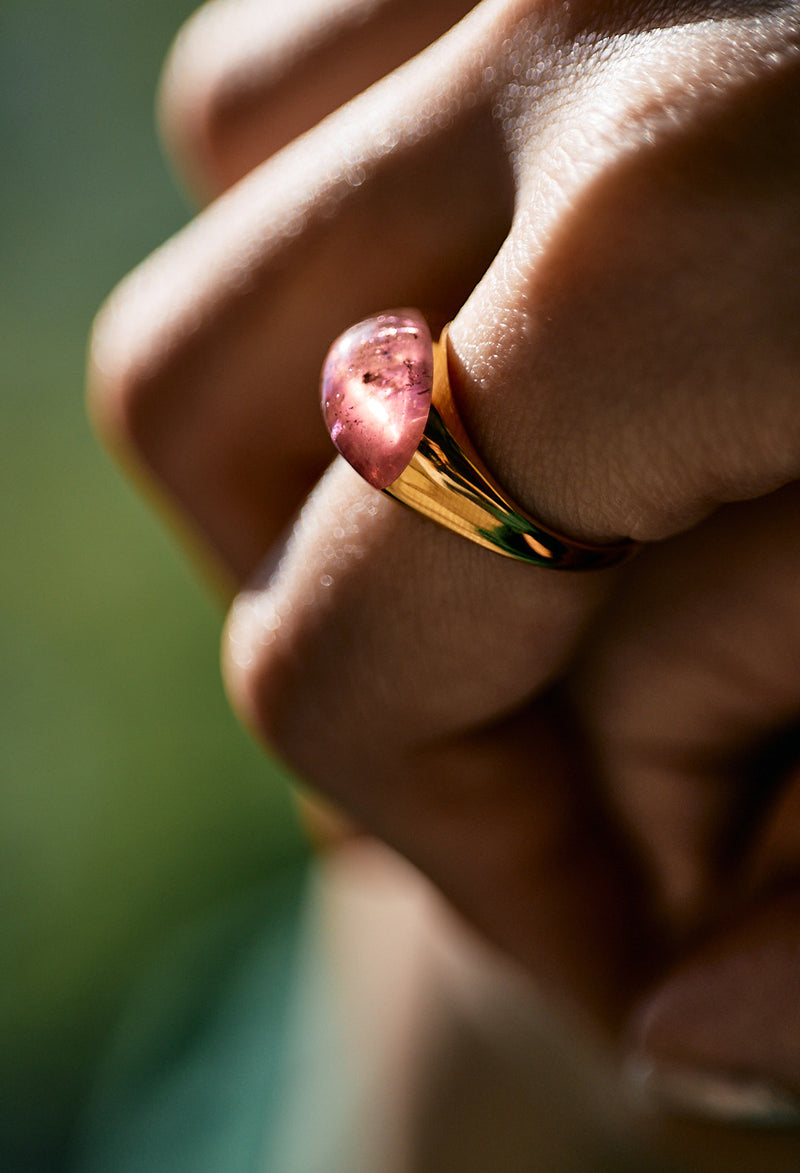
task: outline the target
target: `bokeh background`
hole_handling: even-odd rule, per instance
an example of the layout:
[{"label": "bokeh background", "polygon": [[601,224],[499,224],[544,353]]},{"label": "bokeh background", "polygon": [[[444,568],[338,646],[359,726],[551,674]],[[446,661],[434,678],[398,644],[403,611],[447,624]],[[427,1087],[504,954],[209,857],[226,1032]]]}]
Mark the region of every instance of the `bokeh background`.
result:
[{"label": "bokeh background", "polygon": [[1,0],[0,19],[0,559],[0,1169],[59,1170],[69,1147],[70,1130],[117,1017],[140,971],[182,924],[243,892],[304,852],[285,783],[230,717],[218,679],[217,652],[221,616],[163,530],[101,451],[84,419],[83,388],[86,339],[95,310],[119,278],[191,215],[161,157],[151,112],[160,66],[173,36],[194,5],[183,0]]}]

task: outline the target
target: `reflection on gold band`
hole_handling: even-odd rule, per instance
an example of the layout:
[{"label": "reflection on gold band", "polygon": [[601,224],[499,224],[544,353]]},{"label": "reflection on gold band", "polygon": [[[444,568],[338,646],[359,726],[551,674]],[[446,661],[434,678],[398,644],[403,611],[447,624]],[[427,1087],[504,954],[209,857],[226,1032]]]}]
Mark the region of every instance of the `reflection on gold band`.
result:
[{"label": "reflection on gold band", "polygon": [[434,345],[434,380],[431,409],[422,439],[408,466],[384,491],[399,502],[473,542],[509,557],[542,567],[573,570],[600,569],[620,564],[638,548],[638,544],[628,540],[615,544],[593,545],[572,540],[549,530],[515,505],[499,487],[483,465],[469,441],[454,404],[449,382],[447,354],[447,331],[446,327],[438,343]]}]

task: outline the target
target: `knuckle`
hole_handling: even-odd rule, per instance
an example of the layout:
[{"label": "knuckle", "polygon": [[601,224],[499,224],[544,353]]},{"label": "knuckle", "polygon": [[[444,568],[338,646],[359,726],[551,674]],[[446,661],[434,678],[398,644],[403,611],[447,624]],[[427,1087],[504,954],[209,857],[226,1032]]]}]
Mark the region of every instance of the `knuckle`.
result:
[{"label": "knuckle", "polygon": [[157,317],[148,311],[153,305],[139,271],[135,271],[113,292],[96,317],[92,330],[88,352],[87,397],[89,415],[99,435],[114,450],[131,452],[152,464],[165,436],[178,431],[167,426],[174,398],[174,357],[160,332]]},{"label": "knuckle", "polygon": [[[304,685],[304,672],[300,670],[298,656],[291,651],[291,642],[280,629],[282,618],[269,592],[243,591],[234,601],[227,620],[223,639],[222,662],[224,684],[233,708],[246,727],[292,765],[297,757],[297,729],[308,728],[308,690]],[[322,737],[322,730],[316,730],[315,741]]]},{"label": "knuckle", "polygon": [[217,5],[205,5],[191,18],[178,34],[165,64],[159,89],[157,112],[162,139],[188,186],[201,192],[218,187],[219,156],[224,142],[223,87],[218,64],[208,50],[209,41],[213,41],[213,30],[207,27],[216,23],[215,13]]},{"label": "knuckle", "polygon": [[376,670],[376,663],[389,654],[383,634],[375,633],[365,578],[367,553],[382,531],[381,511],[371,500],[372,490],[359,488],[343,509],[339,491],[353,491],[352,475],[346,467],[334,464],[308,499],[288,536],[276,545],[251,586],[241,591],[233,601],[226,624],[222,649],[223,674],[231,701],[244,723],[280,753],[290,765],[311,779],[335,762],[351,760],[355,748],[350,733],[353,712],[377,740],[388,734],[389,707],[387,688],[395,695],[386,673]]},{"label": "knuckle", "polygon": [[250,123],[257,121],[262,134],[264,158],[269,152],[270,129],[266,111],[279,80],[281,54],[275,51],[273,25],[284,23],[271,19],[270,4],[233,4],[212,0],[194,14],[179,33],[163,69],[158,101],[158,118],[162,139],[188,186],[203,196],[213,196],[225,189],[253,165]]},{"label": "knuckle", "polygon": [[141,361],[134,358],[127,337],[127,330],[119,321],[115,304],[116,295],[112,295],[97,314],[92,329],[88,353],[87,398],[90,417],[98,433],[111,448],[136,448],[136,436],[142,431],[137,422],[143,397],[144,384]]},{"label": "knuckle", "polygon": [[188,21],[179,34],[167,59],[161,79],[157,107],[158,122],[164,144],[189,187],[202,193],[219,187],[220,157],[224,152],[227,124],[230,114],[230,102],[219,66],[208,52],[210,14],[204,7]]}]

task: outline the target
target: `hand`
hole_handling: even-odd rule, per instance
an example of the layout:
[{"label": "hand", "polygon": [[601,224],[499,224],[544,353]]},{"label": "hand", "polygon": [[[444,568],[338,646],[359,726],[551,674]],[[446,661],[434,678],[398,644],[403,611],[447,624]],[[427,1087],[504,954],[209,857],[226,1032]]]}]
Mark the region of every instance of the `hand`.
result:
[{"label": "hand", "polygon": [[[197,187],[213,194],[247,174],[113,294],[95,330],[91,399],[102,431],[145,463],[238,585],[225,638],[227,683],[240,713],[294,768],[420,866],[479,928],[558,992],[628,1035],[656,1063],[758,1082],[800,1098],[798,783],[791,778],[800,708],[799,489],[800,140],[797,131],[797,12],[793,4],[483,0],[443,37],[340,110],[341,100],[420,49],[468,5],[330,3],[279,18],[262,4],[220,1],[198,15],[178,43],[164,87],[165,125]],[[469,435],[498,480],[529,510],[564,533],[599,541],[628,536],[653,544],[623,570],[583,576],[550,574],[494,557],[396,507],[336,460],[295,516],[332,455],[318,414],[318,373],[329,342],[358,318],[397,305],[420,305],[435,328],[452,317],[453,379]],[[744,1110],[781,1107],[749,1088]],[[310,126],[309,132],[265,162],[263,155]],[[294,103],[299,78],[310,79],[302,104]]]}]

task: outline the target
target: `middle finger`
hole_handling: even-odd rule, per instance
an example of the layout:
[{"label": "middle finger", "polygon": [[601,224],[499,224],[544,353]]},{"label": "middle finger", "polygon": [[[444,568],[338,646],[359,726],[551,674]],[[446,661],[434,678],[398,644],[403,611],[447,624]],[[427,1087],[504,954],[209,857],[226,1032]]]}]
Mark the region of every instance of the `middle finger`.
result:
[{"label": "middle finger", "polygon": [[[481,62],[473,47],[481,31],[465,33],[471,18],[416,60],[325,122],[231,190],[121,285],[102,312],[95,333],[90,388],[99,425],[117,446],[136,451],[237,580],[250,573],[329,461],[330,450],[317,403],[318,374],[329,340],[351,322],[390,305],[421,304],[440,325],[454,313],[482,273],[507,229],[511,198],[508,168],[481,85]],[[447,87],[437,82],[440,76],[455,78]]]}]

